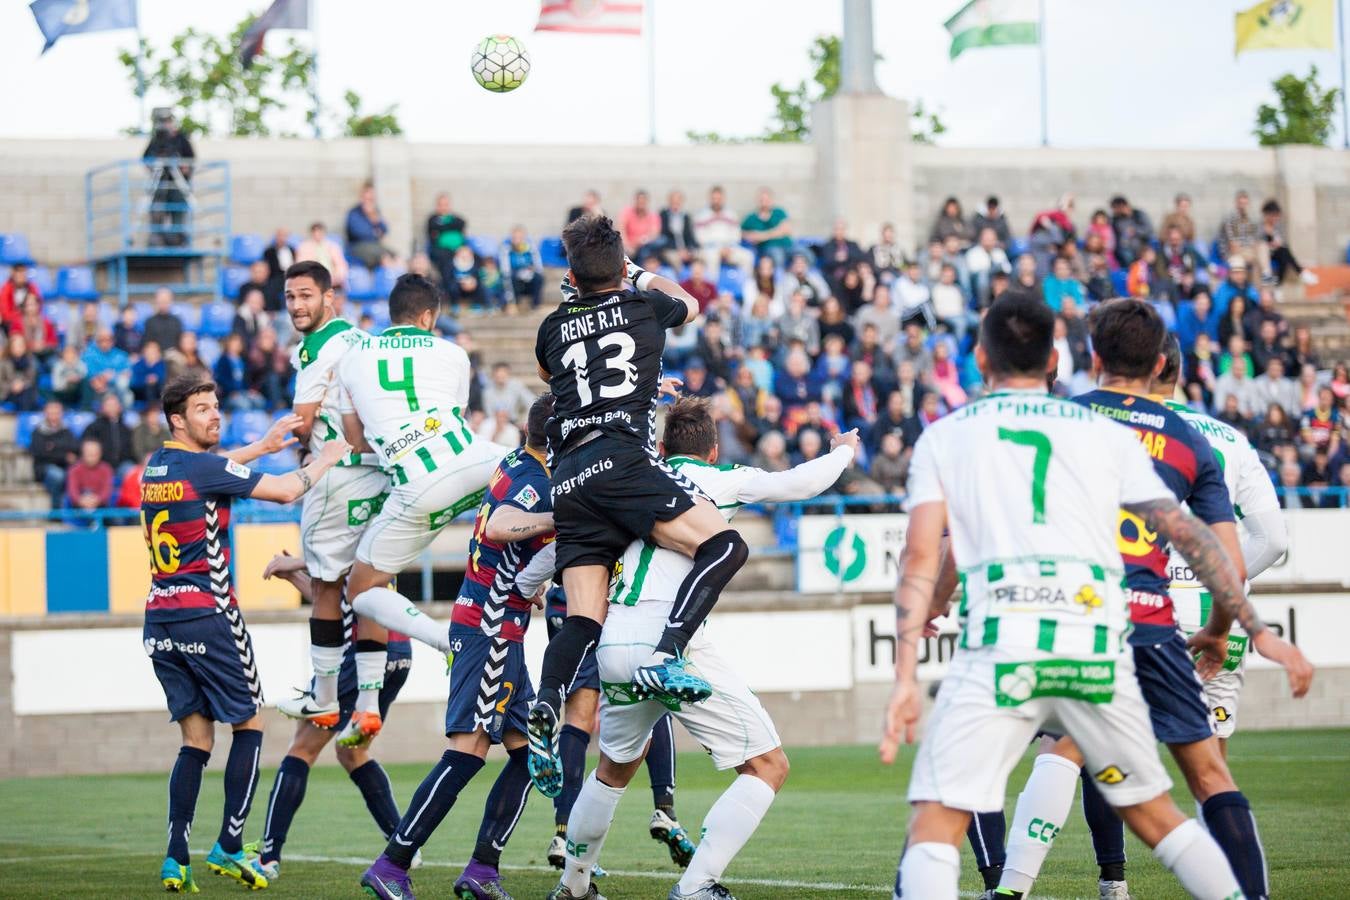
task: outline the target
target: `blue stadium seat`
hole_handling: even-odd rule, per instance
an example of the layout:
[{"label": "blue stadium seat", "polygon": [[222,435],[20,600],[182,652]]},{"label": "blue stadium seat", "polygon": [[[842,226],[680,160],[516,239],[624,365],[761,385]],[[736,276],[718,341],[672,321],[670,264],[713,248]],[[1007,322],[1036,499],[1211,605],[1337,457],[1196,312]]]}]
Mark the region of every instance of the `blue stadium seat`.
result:
[{"label": "blue stadium seat", "polygon": [[151,301],[133,301],[131,304],[136,313],[136,317],[137,325],[143,327],[145,323],[155,310]]},{"label": "blue stadium seat", "polygon": [[386,299],[392,291],[397,280],[404,272],[398,269],[392,269],[385,267],[381,267],[374,272],[374,289],[376,297],[380,299]]},{"label": "blue stadium seat", "polygon": [[200,329],[203,336],[214,338],[221,338],[232,332],[235,314],[235,310],[232,305],[224,301],[217,301],[206,304],[201,310]]},{"label": "blue stadium seat", "polygon": [[201,360],[209,369],[213,369],[222,352],[220,342],[215,338],[207,336],[201,336],[198,340],[198,354]]},{"label": "blue stadium seat", "polygon": [[1007,253],[1009,259],[1014,261],[1019,257],[1031,251],[1031,245],[1028,237],[1011,237]]},{"label": "blue stadium seat", "polygon": [[266,240],[259,234],[235,234],[232,239],[230,247],[230,261],[236,264],[246,266],[262,258],[266,245]]},{"label": "blue stadium seat", "polygon": [[95,317],[98,325],[109,328],[114,328],[117,322],[119,315],[118,307],[111,303],[100,303],[95,304],[97,312]]},{"label": "blue stadium seat", "polygon": [[1226,258],[1222,255],[1219,242],[1216,238],[1209,246],[1208,261],[1212,264],[1226,269],[1227,262]]},{"label": "blue stadium seat", "polygon": [[488,257],[496,258],[500,247],[500,241],[477,235],[471,235],[466,239],[474,252],[479,258]]},{"label": "blue stadium seat", "polygon": [[202,318],[202,307],[197,305],[184,302],[174,302],[170,311],[179,318],[186,330],[195,331],[200,330]]},{"label": "blue stadium seat", "polygon": [[718,275],[717,286],[718,292],[729,292],[738,300],[742,299],[743,294],[744,274],[740,268],[733,266],[722,266]]},{"label": "blue stadium seat", "polygon": [[35,286],[42,297],[52,297],[57,295],[56,279],[50,269],[44,266],[34,266],[28,270],[28,281]]},{"label": "blue stadium seat", "polygon": [[288,449],[261,457],[251,464],[251,468],[264,474],[282,475],[299,468],[298,459],[293,449]]},{"label": "blue stadium seat", "polygon": [[261,439],[272,424],[271,416],[266,411],[251,410],[237,412],[232,415],[229,425],[230,439],[227,443],[232,446],[240,446],[249,444]]},{"label": "blue stadium seat", "polygon": [[1350,244],[1348,244],[1346,249],[1345,260],[1347,264],[1350,264]]},{"label": "blue stadium seat", "polygon": [[377,301],[364,304],[363,309],[364,314],[370,316],[372,320],[372,329],[378,333],[389,327],[390,321],[387,301]]},{"label": "blue stadium seat", "polygon": [[75,311],[69,304],[60,302],[45,302],[43,306],[43,313],[57,330],[59,334],[65,334],[76,317]]},{"label": "blue stadium seat", "polygon": [[15,443],[18,447],[27,449],[30,445],[36,426],[42,421],[43,413],[39,412],[18,413],[16,425]]},{"label": "blue stadium seat", "polygon": [[11,267],[0,263],[0,284],[8,280],[11,272]]},{"label": "blue stadium seat", "polygon": [[540,239],[538,247],[542,265],[549,268],[567,268],[568,264],[560,237],[547,237]]},{"label": "blue stadium seat", "polygon": [[237,299],[241,286],[249,281],[249,273],[247,267],[237,266],[225,266],[221,271],[221,278],[222,294],[232,299]]},{"label": "blue stadium seat", "polygon": [[17,233],[0,234],[0,262],[10,265],[19,264],[31,265],[35,262],[31,256],[29,243],[25,235]]},{"label": "blue stadium seat", "polygon": [[1118,297],[1128,297],[1128,271],[1124,269],[1117,269],[1111,273],[1111,281],[1114,293]]},{"label": "blue stadium seat", "polygon": [[95,419],[95,413],[88,411],[75,411],[65,413],[64,421],[67,428],[70,429],[77,439],[81,437],[83,433]]},{"label": "blue stadium seat", "polygon": [[359,301],[376,299],[380,296],[376,288],[374,274],[363,266],[356,264],[349,266],[347,284],[347,295],[350,299]]},{"label": "blue stadium seat", "polygon": [[85,301],[99,300],[100,296],[95,284],[94,272],[90,266],[73,266],[60,269],[58,275],[58,294],[67,299]]},{"label": "blue stadium seat", "polygon": [[672,267],[663,264],[658,267],[658,274],[663,277],[673,281],[679,281],[676,271]]}]

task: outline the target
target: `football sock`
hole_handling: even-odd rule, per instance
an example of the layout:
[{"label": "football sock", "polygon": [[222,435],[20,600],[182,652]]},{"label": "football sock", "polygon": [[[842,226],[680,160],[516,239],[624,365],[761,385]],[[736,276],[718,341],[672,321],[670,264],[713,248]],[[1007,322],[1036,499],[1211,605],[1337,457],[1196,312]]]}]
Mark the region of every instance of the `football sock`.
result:
[{"label": "football sock", "polygon": [[570,688],[588,652],[592,652],[598,644],[602,629],[601,624],[592,619],[578,615],[568,615],[564,621],[556,636],[549,642],[545,651],[538,694],[538,702],[545,702],[562,718],[562,693]]},{"label": "football sock", "polygon": [[1205,827],[1226,856],[1245,896],[1251,900],[1265,900],[1269,892],[1265,857],[1255,821],[1247,800],[1239,790],[1214,794],[1203,803],[1203,812]]},{"label": "football sock", "polygon": [[372,759],[348,773],[350,778],[360,791],[367,807],[382,835],[387,840],[398,826],[400,815],[393,795],[392,786],[386,773],[376,760]]},{"label": "football sock", "polygon": [[766,814],[775,797],[775,792],[766,782],[752,775],[739,775],[713,805],[703,820],[703,834],[693,857],[677,885],[683,894],[691,894],[721,879],[726,868],[750,838]]},{"label": "football sock", "polygon": [[309,623],[311,639],[310,655],[314,678],[315,703],[322,705],[330,705],[337,702],[337,682],[345,651],[346,633],[341,620],[333,620],[310,618]]},{"label": "football sock", "polygon": [[263,863],[279,861],[294,816],[302,804],[305,795],[310,768],[306,762],[298,757],[288,755],[281,761],[268,801],[260,857]]},{"label": "football sock", "polygon": [[598,780],[596,773],[592,772],[585,782],[572,810],[567,831],[568,849],[561,881],[574,896],[585,896],[590,884],[591,870],[598,857],[618,804],[626,789],[609,786]]},{"label": "football sock", "polygon": [[1091,773],[1084,769],[1080,776],[1082,788],[1082,811],[1090,831],[1098,865],[1100,869],[1099,879],[1106,881],[1124,881],[1126,858],[1124,824],[1098,789]]},{"label": "football sock", "polygon": [[955,846],[934,842],[924,842],[908,845],[899,864],[899,881],[901,889],[896,895],[917,900],[954,900],[958,897],[959,854]]},{"label": "football sock", "polygon": [[663,810],[674,819],[674,801],[676,764],[673,740],[673,723],[671,715],[667,712],[654,726],[645,762],[650,780],[655,808]]},{"label": "football sock", "polygon": [[532,786],[527,764],[529,753],[527,745],[508,751],[508,759],[496,780],[487,798],[484,813],[472,859],[494,868],[498,866],[501,854],[522,814]]},{"label": "football sock", "polygon": [[1163,838],[1153,849],[1155,857],[1178,878],[1182,886],[1192,897],[1213,898],[1230,898],[1242,896],[1238,883],[1219,846],[1194,819],[1188,819]]},{"label": "football sock", "polygon": [[255,729],[242,729],[234,732],[224,772],[224,813],[217,843],[228,853],[239,853],[242,849],[242,832],[251,806],[259,775],[259,764],[263,733]]},{"label": "football sock", "polygon": [[1008,842],[1005,864],[999,887],[1026,893],[1030,891],[1054,840],[1069,814],[1081,768],[1077,763],[1052,753],[1044,753],[1036,757],[1031,774],[1017,801]]},{"label": "football sock", "polygon": [[699,546],[693,557],[693,565],[676,594],[677,600],[666,624],[666,628],[656,649],[657,654],[673,654],[683,651],[698,628],[709,615],[727,584],[748,559],[748,548],[744,540],[735,529],[727,529],[713,536]]},{"label": "football sock", "polygon": [[167,855],[181,865],[188,865],[190,861],[188,845],[204,768],[210,759],[210,752],[193,747],[181,746],[169,779],[168,833]]},{"label": "football sock", "polygon": [[383,642],[370,639],[360,639],[356,642],[355,655],[358,689],[355,711],[379,713],[379,696],[382,690],[387,660],[387,645]]},{"label": "football sock", "polygon": [[986,890],[992,890],[998,887],[1006,857],[1005,847],[1006,821],[1004,813],[1000,810],[996,812],[978,813],[973,814],[967,830],[967,837],[971,847]]},{"label": "football sock", "polygon": [[565,724],[562,728],[559,737],[559,754],[562,760],[563,778],[562,792],[554,799],[555,821],[556,826],[565,826],[569,819],[569,815],[585,780],[586,751],[591,737],[589,733],[571,724]]},{"label": "football sock", "polygon": [[450,652],[449,637],[449,626],[421,613],[413,603],[401,594],[388,588],[378,587],[365,591],[354,600],[352,605],[355,612],[389,629],[401,632],[446,654]]},{"label": "football sock", "polygon": [[461,790],[484,765],[484,760],[474,755],[446,749],[442,757],[420,784],[410,801],[404,816],[393,833],[385,849],[385,856],[404,870],[410,869],[414,854],[429,838],[453,806]]}]

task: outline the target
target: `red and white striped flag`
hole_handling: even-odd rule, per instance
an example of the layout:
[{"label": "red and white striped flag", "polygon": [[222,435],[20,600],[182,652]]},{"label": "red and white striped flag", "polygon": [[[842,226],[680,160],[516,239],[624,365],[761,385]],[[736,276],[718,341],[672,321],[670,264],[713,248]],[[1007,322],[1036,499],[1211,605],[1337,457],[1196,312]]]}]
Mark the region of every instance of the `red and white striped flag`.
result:
[{"label": "red and white striped flag", "polygon": [[592,34],[627,35],[637,36],[642,33],[643,11],[643,0],[542,0],[540,15],[535,31],[549,31]]}]

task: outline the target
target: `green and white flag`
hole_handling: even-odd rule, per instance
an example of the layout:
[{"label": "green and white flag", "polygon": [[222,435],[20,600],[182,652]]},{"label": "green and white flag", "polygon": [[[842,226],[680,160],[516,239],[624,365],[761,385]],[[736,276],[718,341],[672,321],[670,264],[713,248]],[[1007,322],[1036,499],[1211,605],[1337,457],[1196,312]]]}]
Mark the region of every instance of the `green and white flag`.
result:
[{"label": "green and white flag", "polygon": [[1017,45],[1034,45],[1039,43],[1038,0],[970,0],[944,24],[952,37],[949,55],[953,60],[967,49],[992,46]]}]

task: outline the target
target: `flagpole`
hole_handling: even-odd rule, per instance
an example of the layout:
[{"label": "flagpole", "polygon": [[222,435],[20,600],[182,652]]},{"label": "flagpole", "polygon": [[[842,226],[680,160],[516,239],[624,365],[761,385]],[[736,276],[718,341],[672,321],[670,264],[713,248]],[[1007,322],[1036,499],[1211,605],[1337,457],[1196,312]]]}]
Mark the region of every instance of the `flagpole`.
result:
[{"label": "flagpole", "polygon": [[656,98],[655,33],[655,0],[646,0],[644,7],[647,59],[648,66],[647,74],[648,86],[649,128],[648,145],[655,145],[657,141],[656,110]]},{"label": "flagpole", "polygon": [[1347,109],[1347,102],[1346,49],[1345,45],[1343,0],[1336,0],[1337,24],[1337,40],[1339,51],[1339,69],[1341,89],[1341,95],[1343,147],[1350,150],[1350,113]]},{"label": "flagpole", "polygon": [[1046,56],[1046,46],[1045,27],[1046,19],[1045,10],[1046,0],[1039,0],[1038,48],[1039,64],[1041,128],[1041,143],[1043,147],[1048,146],[1048,118]]}]

